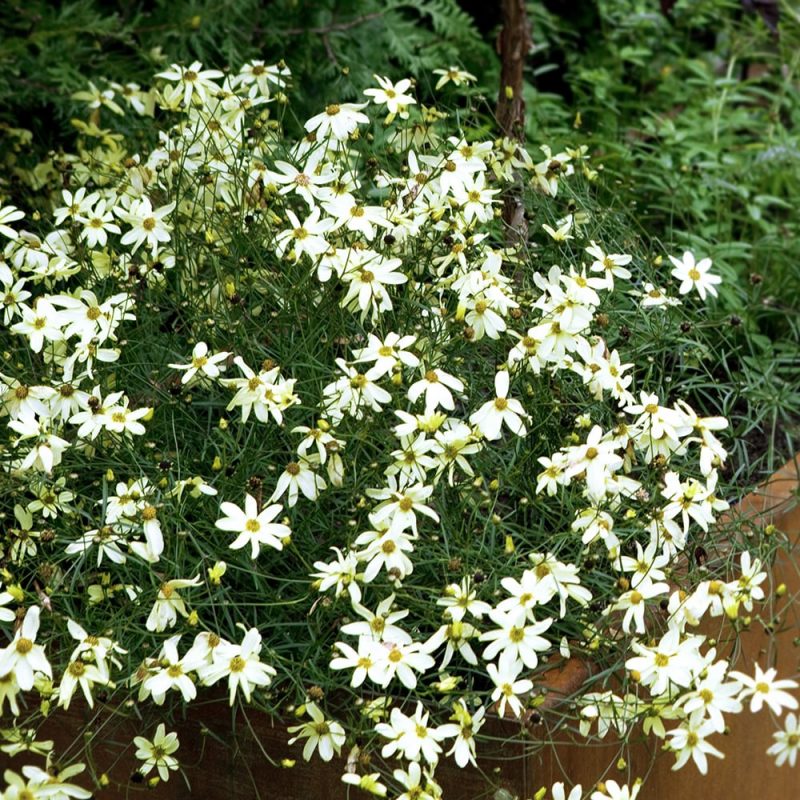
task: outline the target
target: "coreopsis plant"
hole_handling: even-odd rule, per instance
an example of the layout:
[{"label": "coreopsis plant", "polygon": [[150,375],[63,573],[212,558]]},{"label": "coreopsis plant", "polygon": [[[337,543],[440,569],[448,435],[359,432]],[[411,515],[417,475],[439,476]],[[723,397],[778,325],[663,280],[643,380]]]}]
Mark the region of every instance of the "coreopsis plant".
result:
[{"label": "coreopsis plant", "polygon": [[[606,736],[659,738],[681,767],[691,761],[704,773],[731,714],[797,708],[796,683],[765,664],[737,672],[726,637],[707,638],[703,619],[728,618],[731,639],[741,619],[767,600],[764,549],[757,538],[736,538],[725,498],[726,420],[693,399],[629,342],[701,317],[719,282],[708,257],[626,254],[601,217],[577,206],[578,189],[598,179],[585,149],[531,149],[476,133],[463,115],[419,103],[412,80],[378,76],[359,102],[332,102],[306,123],[291,116],[289,68],[253,62],[235,73],[174,64],[124,107],[103,89],[100,121],[81,122],[78,152],[57,156],[58,184],[45,184],[50,215],[0,210],[3,363],[0,392],[3,533],[0,605],[0,711],[32,731],[71,705],[132,704],[148,723],[132,743],[145,775],[155,767],[163,780],[180,767],[176,733],[166,733],[168,710],[223,690],[228,700],[299,718],[291,740],[305,759],[369,753],[376,772],[346,770],[343,783],[380,796],[439,798],[436,766],[450,757],[461,767],[481,759],[482,730],[492,715],[527,721],[542,699],[541,673],[571,658],[586,658],[598,668],[552,720],[592,741]],[[593,791],[555,784],[552,797],[634,798],[640,787],[608,781]],[[520,194],[530,222],[527,234],[509,228],[501,209],[508,193]],[[770,749],[781,763],[796,758],[792,715]],[[41,769],[5,774],[12,791],[39,792]],[[439,72],[438,86],[465,84],[471,75],[453,67]]]}]

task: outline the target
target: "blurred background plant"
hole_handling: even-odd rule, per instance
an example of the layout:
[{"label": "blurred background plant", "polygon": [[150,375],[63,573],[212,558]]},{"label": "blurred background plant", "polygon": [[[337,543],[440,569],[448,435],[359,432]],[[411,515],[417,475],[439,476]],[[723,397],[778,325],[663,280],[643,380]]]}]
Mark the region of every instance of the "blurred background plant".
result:
[{"label": "blurred background plant", "polygon": [[[654,254],[689,249],[712,258],[725,279],[720,299],[706,319],[687,330],[667,331],[676,340],[670,354],[683,391],[696,402],[704,396],[725,397],[725,408],[709,408],[732,417],[737,444],[736,461],[744,481],[772,469],[794,449],[800,415],[800,224],[794,206],[800,191],[800,14],[788,1],[766,0],[537,0],[527,4],[534,46],[527,63],[528,142],[549,141],[554,147],[587,144],[594,163],[605,172],[604,180],[588,185],[571,202],[615,222],[622,247],[636,246]],[[376,70],[394,76],[417,75],[423,99],[432,69],[457,64],[477,75],[473,108],[483,106],[486,114],[470,117],[477,136],[495,133],[493,113],[500,69],[495,44],[500,22],[500,4],[450,0],[169,0],[110,4],[92,0],[34,0],[0,6],[0,156],[7,168],[0,184],[2,199],[32,209],[61,148],[71,149],[77,132],[71,122],[82,103],[72,97],[92,80],[103,90],[110,84],[147,83],[155,68],[196,59],[218,68],[258,57],[270,62],[285,58],[296,76],[292,102],[298,117],[310,116],[333,97],[351,100]]]}]

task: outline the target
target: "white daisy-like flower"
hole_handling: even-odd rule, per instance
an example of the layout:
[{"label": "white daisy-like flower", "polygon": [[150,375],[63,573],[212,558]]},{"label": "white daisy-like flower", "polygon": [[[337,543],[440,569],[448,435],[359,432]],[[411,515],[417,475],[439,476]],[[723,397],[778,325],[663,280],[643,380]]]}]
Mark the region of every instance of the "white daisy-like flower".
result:
[{"label": "white daisy-like flower", "polygon": [[451,81],[456,86],[460,86],[477,81],[477,77],[467,71],[455,66],[451,66],[446,69],[434,69],[433,74],[440,76],[434,88],[438,90]]},{"label": "white daisy-like flower", "polygon": [[205,102],[210,94],[219,91],[219,86],[215,81],[225,76],[221,70],[211,69],[203,70],[201,62],[195,60],[187,68],[173,63],[168,70],[155,74],[156,76],[180,84],[180,88],[183,105],[188,107],[193,97],[197,97],[199,101]]},{"label": "white daisy-like flower", "polygon": [[539,658],[538,654],[551,648],[551,644],[547,639],[540,635],[549,629],[553,622],[552,617],[526,625],[527,617],[525,610],[521,608],[506,612],[492,610],[489,614],[490,619],[499,627],[487,631],[480,636],[481,641],[490,642],[483,652],[483,660],[492,660],[500,654],[510,653],[528,667],[532,669],[538,666]]},{"label": "white daisy-like flower", "polygon": [[455,721],[458,727],[458,733],[452,748],[446,755],[453,755],[454,759],[459,766],[463,768],[470,764],[476,767],[476,747],[475,736],[480,730],[484,723],[486,708],[482,705],[471,714],[463,698],[453,705],[453,715],[451,719]]},{"label": "white daisy-like flower", "polygon": [[794,710],[798,709],[798,699],[785,690],[791,689],[795,691],[798,687],[798,683],[790,679],[776,679],[777,670],[773,667],[764,671],[760,665],[756,663],[753,677],[739,671],[731,671],[730,677],[740,682],[743,688],[739,700],[750,698],[749,710],[753,713],[759,712],[765,703],[777,716],[781,715],[784,708]]},{"label": "white daisy-like flower", "polygon": [[636,800],[642,784],[640,780],[636,780],[632,786],[625,784],[620,784],[613,780],[606,780],[591,796],[591,800]]},{"label": "white daisy-like flower", "polygon": [[309,132],[316,132],[318,138],[322,139],[330,137],[340,141],[346,140],[357,128],[360,123],[369,123],[369,118],[360,111],[368,104],[342,103],[328,105],[323,112],[309,119],[305,124],[305,130]]},{"label": "white daisy-like flower", "polygon": [[14,206],[11,205],[0,208],[0,235],[13,240],[17,238],[18,233],[14,228],[10,227],[9,223],[16,222],[24,218],[26,214]]},{"label": "white daisy-like flower", "polygon": [[626,267],[632,260],[632,256],[625,254],[606,254],[602,248],[593,241],[585,248],[586,252],[593,257],[594,261],[590,264],[590,270],[604,275],[609,290],[614,289],[614,278],[630,279],[632,275]]},{"label": "white daisy-like flower", "polygon": [[363,94],[371,98],[376,105],[386,105],[388,113],[384,123],[389,124],[398,114],[402,119],[408,119],[407,107],[416,103],[416,99],[406,91],[411,87],[411,79],[402,79],[395,84],[388,78],[375,74],[374,77],[380,88],[372,88],[364,90]]},{"label": "white daisy-like flower", "polygon": [[391,332],[382,340],[372,333],[368,333],[368,343],[366,347],[353,350],[353,363],[375,362],[370,369],[371,377],[376,380],[387,374],[400,365],[414,368],[420,365],[419,358],[406,349],[416,342],[417,337],[413,335],[401,336],[395,332]]},{"label": "white daisy-like flower", "polygon": [[477,427],[486,439],[492,440],[499,439],[503,424],[520,437],[528,433],[523,420],[529,417],[519,401],[513,398],[508,398],[509,384],[509,376],[507,371],[499,371],[495,377],[495,387],[496,397],[486,403],[470,416],[470,422]]},{"label": "white daisy-like flower", "polygon": [[169,367],[184,372],[181,382],[184,386],[203,378],[214,379],[219,377],[220,373],[226,369],[224,362],[231,354],[225,351],[209,355],[208,345],[201,340],[194,346],[190,363],[186,364],[170,363]]},{"label": "white daisy-like flower", "polygon": [[286,493],[288,506],[292,507],[296,504],[300,494],[312,501],[316,500],[320,491],[324,491],[327,487],[327,483],[314,469],[318,460],[314,453],[306,457],[301,457],[296,461],[292,461],[288,463],[278,479],[275,489],[270,499],[274,501],[279,499]]},{"label": "white daisy-like flower", "polygon": [[147,775],[155,766],[160,778],[165,782],[169,780],[169,772],[179,769],[179,761],[172,754],[178,750],[179,744],[177,733],[173,732],[167,733],[164,723],[159,723],[152,741],[140,736],[135,737],[133,741],[137,748],[135,756],[143,762],[139,770],[143,775]]},{"label": "white daisy-like flower", "polygon": [[94,702],[92,691],[95,684],[112,685],[107,675],[103,674],[95,664],[88,663],[80,658],[78,658],[69,662],[64,671],[59,688],[58,699],[58,705],[66,710],[69,706],[76,689],[80,687],[90,708],[94,708]]},{"label": "white daisy-like flower", "polygon": [[[4,591],[0,593],[0,622],[13,622],[16,618],[16,613],[9,608],[3,607],[15,601],[14,597],[10,592]],[[0,582],[0,589],[2,586],[2,582]]]},{"label": "white daisy-like flower", "polygon": [[33,687],[35,674],[39,673],[52,678],[52,669],[45,655],[44,647],[36,643],[36,637],[38,632],[40,619],[40,608],[36,606],[29,606],[21,625],[8,646],[0,651],[0,675],[5,676],[13,673],[14,678],[20,689],[27,692]]},{"label": "white daisy-like flower", "polygon": [[697,291],[702,299],[706,300],[706,292],[717,297],[716,285],[722,282],[721,276],[714,275],[709,272],[712,264],[711,258],[704,258],[696,262],[694,254],[687,250],[680,259],[668,256],[673,265],[672,276],[681,281],[678,292],[682,295],[686,294],[693,289]]},{"label": "white daisy-like flower", "polygon": [[460,730],[458,725],[446,724],[434,728],[429,726],[429,712],[418,701],[414,714],[409,716],[396,707],[392,709],[388,723],[380,723],[374,727],[377,733],[390,741],[382,748],[381,755],[387,759],[397,753],[405,759],[416,762],[421,759],[430,764],[436,764],[442,751],[441,742],[445,739],[457,736]]},{"label": "white daisy-like flower", "polygon": [[668,731],[666,736],[670,737],[669,747],[676,753],[677,759],[672,770],[677,770],[684,766],[691,757],[701,774],[706,775],[708,767],[707,755],[712,755],[722,759],[725,755],[705,739],[708,736],[716,731],[715,725],[709,720],[705,718],[703,711],[698,711],[693,714],[676,729]]},{"label": "white daisy-like flower", "polygon": [[227,678],[229,691],[229,704],[233,706],[237,691],[240,690],[248,703],[251,698],[252,690],[256,687],[267,687],[278,672],[270,665],[261,661],[262,637],[256,628],[250,628],[245,634],[240,645],[222,641],[214,650],[212,663],[198,666],[196,671],[205,685],[212,685],[223,678]]},{"label": "white daisy-like flower", "polygon": [[325,235],[335,226],[335,220],[328,217],[320,219],[321,213],[320,208],[315,206],[302,223],[292,210],[287,209],[286,214],[291,227],[280,232],[275,238],[276,252],[281,258],[286,253],[293,254],[293,260],[297,263],[305,253],[314,262],[330,248]]},{"label": "white daisy-like flower", "polygon": [[553,784],[551,791],[552,793],[553,800],[581,800],[582,794],[582,788],[581,784],[578,784],[573,787],[567,796],[563,782],[558,782]]},{"label": "white daisy-like flower", "polygon": [[232,502],[222,502],[220,509],[226,516],[216,521],[215,525],[218,529],[238,533],[237,538],[229,545],[230,549],[240,549],[249,544],[251,548],[251,558],[256,559],[259,555],[261,546],[264,545],[281,551],[283,547],[283,540],[292,534],[290,528],[286,524],[272,522],[283,510],[282,505],[275,503],[268,506],[259,512],[257,499],[247,493],[245,500],[244,511]]},{"label": "white daisy-like flower", "polygon": [[800,747],[800,716],[788,712],[784,722],[784,728],[772,735],[776,742],[767,749],[767,754],[774,756],[778,767],[787,762],[793,768],[796,764],[798,751]]},{"label": "white daisy-like flower", "polygon": [[520,675],[524,666],[522,662],[518,660],[512,652],[506,651],[501,654],[498,664],[491,663],[487,665],[486,670],[495,687],[491,696],[492,701],[497,703],[499,716],[503,718],[507,705],[515,717],[519,717],[524,709],[520,696],[530,692],[533,688],[533,682],[529,679],[520,679]]},{"label": "white daisy-like flower", "polygon": [[154,210],[148,197],[141,197],[131,202],[129,208],[115,208],[115,214],[132,227],[125,233],[120,241],[122,245],[133,245],[130,253],[135,253],[141,245],[146,244],[150,248],[151,254],[155,255],[160,245],[170,240],[172,227],[166,220],[167,216],[177,207],[175,201]]},{"label": "white daisy-like flower", "polygon": [[32,351],[38,353],[42,351],[45,342],[61,342],[64,338],[62,327],[64,321],[48,299],[40,296],[35,302],[33,307],[21,303],[18,308],[22,319],[18,322],[11,326],[11,330],[27,337]]},{"label": "white daisy-like flower", "polygon": [[427,369],[422,378],[411,385],[408,391],[408,399],[414,404],[423,394],[425,401],[425,413],[428,414],[440,407],[450,411],[454,410],[455,404],[452,392],[463,393],[465,387],[461,380],[439,368]]},{"label": "white daisy-like flower", "polygon": [[179,593],[180,589],[197,586],[201,583],[200,576],[190,579],[175,579],[164,582],[160,587],[156,600],[146,623],[147,630],[154,631],[162,631],[175,625],[178,614],[184,617],[188,616],[184,600]]},{"label": "white daisy-like flower", "polygon": [[309,762],[315,750],[319,752],[320,758],[326,762],[332,760],[333,756],[341,754],[341,749],[346,739],[346,732],[339,722],[327,720],[319,707],[314,702],[310,702],[305,705],[306,713],[311,717],[311,721],[300,725],[287,728],[287,732],[298,734],[287,741],[289,746],[302,739],[306,740],[303,751],[303,759]]}]

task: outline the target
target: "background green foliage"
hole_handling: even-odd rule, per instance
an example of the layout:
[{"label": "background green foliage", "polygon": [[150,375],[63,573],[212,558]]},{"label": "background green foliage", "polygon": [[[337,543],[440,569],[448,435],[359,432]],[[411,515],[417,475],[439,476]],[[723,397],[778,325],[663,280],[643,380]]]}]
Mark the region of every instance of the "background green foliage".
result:
[{"label": "background green foliage", "polygon": [[[679,0],[665,14],[659,0],[537,0],[528,3],[535,41],[527,75],[528,139],[558,147],[586,143],[603,178],[566,202],[602,217],[604,244],[650,257],[687,248],[712,257],[725,282],[714,310],[671,343],[683,388],[695,398],[713,394],[715,409],[734,418],[739,463],[749,464],[763,454],[768,470],[792,449],[800,402],[800,225],[794,204],[800,193],[800,16],[789,2],[778,2],[779,23],[746,8],[740,0]],[[250,58],[285,59],[294,73],[293,108],[302,120],[333,98],[352,100],[376,71],[393,77],[416,76],[424,102],[431,69],[457,63],[478,76],[474,106],[486,110],[471,119],[482,135],[493,130],[492,112],[500,67],[494,45],[499,23],[499,3],[439,0],[151,0],[113,5],[96,0],[34,1],[0,4],[0,124],[7,134],[0,139],[0,156],[7,166],[0,188],[6,200],[30,209],[35,188],[20,169],[48,161],[48,152],[70,148],[75,134],[69,120],[81,110],[70,95],[91,79],[103,89],[106,81],[148,83],[154,72],[171,62],[198,59],[212,67],[236,66]],[[653,342],[638,342],[643,358]],[[30,141],[14,129],[31,130]]]},{"label": "background green foliage", "polygon": [[131,81],[146,84],[163,62],[199,60],[216,68],[235,66],[257,57],[272,63],[284,57],[297,77],[303,108],[315,109],[333,95],[346,100],[353,99],[377,69],[418,75],[458,62],[490,82],[497,71],[496,56],[471,17],[453,0],[182,0],[148,0],[114,4],[91,0],[35,0],[26,4],[0,3],[0,110],[0,121],[13,125],[33,125],[43,142],[57,143],[69,130],[68,120],[77,107],[69,98],[69,93],[84,88],[87,80],[103,76],[119,83]]},{"label": "background green foliage", "polygon": [[[710,255],[725,280],[710,320],[714,335],[699,341],[681,378],[697,391],[722,389],[728,406],[721,410],[735,419],[740,461],[766,451],[768,469],[796,446],[791,441],[800,402],[800,363],[798,359],[800,276],[800,227],[794,199],[800,194],[800,17],[789,3],[779,4],[780,22],[774,31],[762,15],[747,11],[739,0],[707,0],[676,3],[666,16],[658,3],[639,0],[577,3],[575,13],[565,13],[557,3],[529,3],[537,42],[529,107],[532,111],[530,135],[543,139],[582,134],[606,172],[596,200],[628,220],[617,229],[658,242],[669,251],[685,247]],[[688,342],[674,341],[680,352]]]}]

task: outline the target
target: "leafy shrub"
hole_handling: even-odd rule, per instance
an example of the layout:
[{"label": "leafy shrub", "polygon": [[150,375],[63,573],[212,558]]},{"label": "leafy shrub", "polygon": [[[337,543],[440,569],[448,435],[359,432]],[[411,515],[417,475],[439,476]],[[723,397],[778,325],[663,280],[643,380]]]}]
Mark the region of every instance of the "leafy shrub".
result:
[{"label": "leafy shrub", "polygon": [[[453,94],[473,76],[445,67],[436,76],[442,107],[419,105],[411,82],[378,77],[366,103],[331,102],[307,121],[293,115],[287,65],[251,61],[236,73],[172,64],[151,91],[89,91],[76,152],[59,154],[44,171],[21,173],[50,211],[27,218],[11,205],[0,211],[4,247],[3,502],[7,521],[2,621],[22,621],[0,654],[1,699],[26,727],[102,688],[114,705],[130,700],[148,724],[217,683],[227,684],[231,704],[246,702],[278,714],[299,701],[310,720],[294,727],[305,757],[329,758],[355,746],[373,754],[376,773],[346,779],[379,794],[384,780],[404,796],[439,796],[434,769],[446,750],[463,766],[474,758],[486,713],[523,717],[538,701],[531,678],[570,657],[589,657],[601,668],[559,718],[593,740],[611,730],[633,738],[640,723],[705,772],[708,740],[743,703],[795,708],[794,681],[731,671],[723,633],[715,647],[694,629],[702,617],[735,619],[765,599],[763,562],[779,545],[778,537],[737,538],[735,522],[714,526],[731,493],[725,418],[693,409],[724,407],[724,394],[688,381],[715,324],[718,278],[704,252],[663,253],[604,208],[592,187],[599,178],[585,146],[528,153],[518,143],[481,136],[485,111],[480,98]],[[153,739],[135,738],[142,769],[166,779],[178,765],[175,736],[161,722]],[[529,228],[503,220],[500,201],[514,194],[525,204]],[[8,782],[39,789],[44,776],[31,767]],[[697,547],[709,555],[702,569],[685,557]],[[387,693],[365,704],[361,686]]]}]

